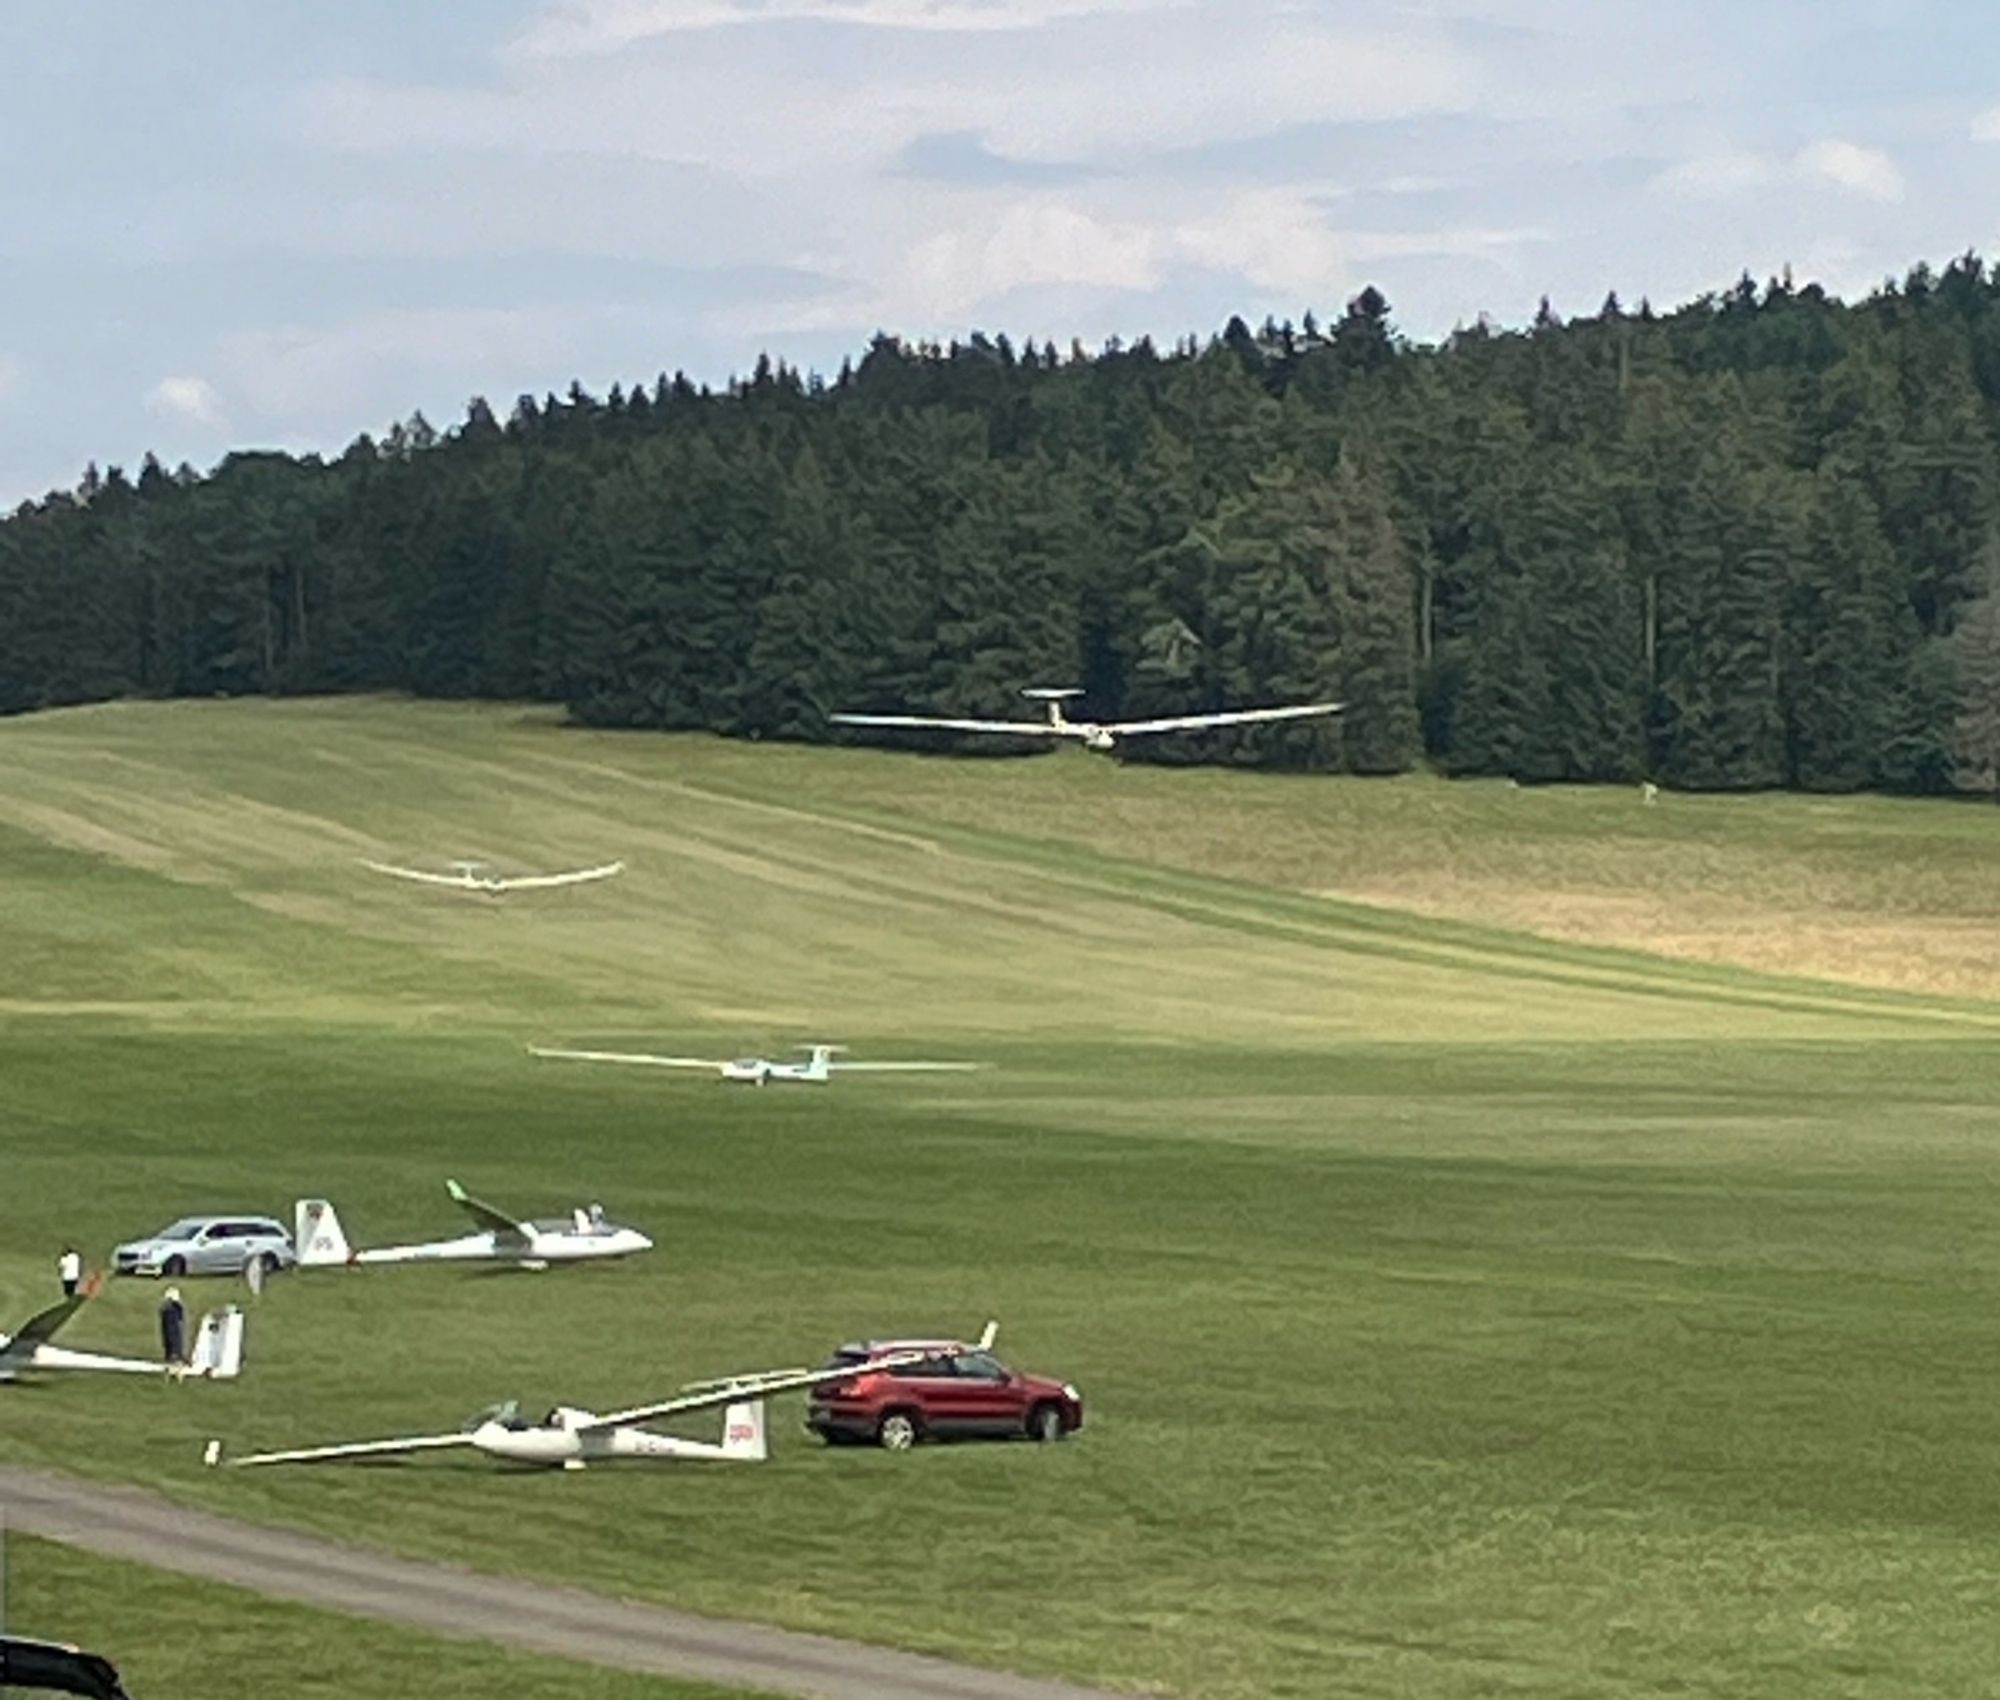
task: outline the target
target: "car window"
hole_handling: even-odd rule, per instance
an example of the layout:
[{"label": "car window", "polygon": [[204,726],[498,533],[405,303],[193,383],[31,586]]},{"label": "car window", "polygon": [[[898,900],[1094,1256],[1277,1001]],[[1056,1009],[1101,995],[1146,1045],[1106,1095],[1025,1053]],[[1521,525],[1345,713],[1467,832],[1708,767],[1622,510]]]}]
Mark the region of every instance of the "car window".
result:
[{"label": "car window", "polygon": [[931,1357],[897,1369],[894,1373],[900,1377],[933,1379],[951,1377],[957,1372],[951,1358]]},{"label": "car window", "polygon": [[987,1353],[976,1353],[961,1354],[956,1361],[956,1373],[964,1378],[994,1381],[1005,1381],[1008,1377],[1008,1371]]},{"label": "car window", "polygon": [[152,1237],[161,1240],[179,1240],[191,1238],[202,1225],[205,1219],[199,1218],[184,1218],[175,1221],[159,1231]]}]

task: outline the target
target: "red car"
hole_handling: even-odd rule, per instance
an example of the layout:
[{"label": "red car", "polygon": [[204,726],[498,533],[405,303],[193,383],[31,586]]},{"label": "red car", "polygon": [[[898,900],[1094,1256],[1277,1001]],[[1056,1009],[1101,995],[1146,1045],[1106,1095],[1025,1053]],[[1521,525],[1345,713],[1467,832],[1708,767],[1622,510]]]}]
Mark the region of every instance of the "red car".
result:
[{"label": "red car", "polygon": [[[859,1341],[839,1347],[826,1367],[830,1378],[811,1389],[806,1426],[829,1443],[871,1441],[889,1450],[906,1450],[920,1440],[978,1436],[1001,1438],[1023,1436],[1052,1443],[1082,1426],[1082,1397],[1073,1385],[1008,1369],[985,1346],[933,1339]],[[841,1376],[843,1367],[898,1350],[934,1353],[915,1363],[855,1376]]]}]

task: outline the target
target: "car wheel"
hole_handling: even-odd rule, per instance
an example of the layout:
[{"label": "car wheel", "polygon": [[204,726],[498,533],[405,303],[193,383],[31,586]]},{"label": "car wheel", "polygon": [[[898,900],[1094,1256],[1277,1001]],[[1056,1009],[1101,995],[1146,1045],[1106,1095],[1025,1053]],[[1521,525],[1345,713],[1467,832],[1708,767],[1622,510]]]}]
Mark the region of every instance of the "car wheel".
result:
[{"label": "car wheel", "polygon": [[1038,1443],[1048,1443],[1061,1440],[1066,1432],[1064,1426],[1060,1407],[1052,1403],[1043,1403],[1034,1407],[1029,1415],[1027,1427],[1030,1437]]},{"label": "car wheel", "polygon": [[168,1257],[161,1265],[161,1273],[168,1278],[178,1278],[184,1276],[188,1270],[185,1258],[177,1253]]},{"label": "car wheel", "polygon": [[261,1277],[266,1280],[278,1273],[282,1266],[277,1256],[268,1252],[258,1254],[251,1261],[259,1267]]},{"label": "car wheel", "polygon": [[884,1449],[894,1451],[909,1450],[919,1438],[918,1424],[914,1416],[906,1411],[894,1411],[882,1416],[877,1428],[877,1442]]}]

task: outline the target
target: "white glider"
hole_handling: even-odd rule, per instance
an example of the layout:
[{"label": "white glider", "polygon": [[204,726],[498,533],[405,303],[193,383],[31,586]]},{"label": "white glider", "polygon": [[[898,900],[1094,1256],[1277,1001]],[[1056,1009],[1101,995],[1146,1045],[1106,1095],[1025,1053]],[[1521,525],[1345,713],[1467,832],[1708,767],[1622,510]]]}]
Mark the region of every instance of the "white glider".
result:
[{"label": "white glider", "polygon": [[[524,1418],[517,1401],[484,1408],[457,1432],[267,1452],[224,1460],[220,1441],[208,1441],[203,1461],[237,1467],[386,1457],[469,1447],[501,1460],[579,1470],[592,1463],[626,1459],[669,1460],[686,1458],[755,1462],[769,1457],[764,1402],[770,1397],[829,1379],[835,1372],[822,1368],[759,1371],[691,1385],[670,1399],[602,1415],[574,1407],[556,1406],[538,1423]],[[717,1408],[724,1409],[724,1436],[718,1444],[658,1433],[643,1424]],[[858,1365],[841,1365],[838,1374],[851,1375],[898,1367],[938,1354],[928,1349],[889,1351]],[[984,1339],[990,1342],[994,1329],[990,1323]]]},{"label": "white glider", "polygon": [[1046,721],[1015,721],[930,716],[833,713],[827,719],[845,725],[934,729],[1057,739],[1074,738],[1090,749],[1108,753],[1120,738],[1324,716],[1342,712],[1345,703],[1329,702],[1237,710],[1120,722],[1070,720],[1063,712],[1063,701],[1083,694],[1075,688],[1029,688],[1021,694],[1046,705]]},{"label": "white glider", "polygon": [[89,1370],[190,1376],[213,1379],[233,1379],[241,1372],[246,1321],[241,1310],[232,1305],[205,1314],[200,1324],[187,1366],[56,1347],[49,1341],[88,1301],[90,1295],[79,1293],[35,1315],[11,1336],[0,1336],[0,1381],[11,1381],[27,1370]]},{"label": "white glider", "polygon": [[624,871],[622,860],[598,866],[543,875],[497,876],[477,872],[485,864],[475,861],[455,862],[451,873],[440,873],[385,863],[364,858],[362,865],[378,873],[428,885],[492,895],[515,891],[564,887],[610,878]]},{"label": "white glider", "polygon": [[920,1061],[832,1061],[846,1047],[829,1043],[798,1047],[809,1052],[808,1060],[792,1062],[753,1056],[727,1060],[639,1053],[529,1046],[529,1053],[540,1058],[633,1065],[713,1072],[726,1082],[761,1086],[770,1083],[827,1083],[835,1073],[927,1073],[975,1071],[984,1065],[970,1062]]},{"label": "white glider", "polygon": [[638,1230],[609,1222],[599,1205],[575,1208],[567,1218],[520,1221],[470,1196],[455,1180],[446,1180],[447,1193],[479,1226],[479,1231],[455,1239],[359,1250],[350,1245],[332,1204],[325,1199],[301,1199],[295,1202],[295,1240],[299,1268],[438,1261],[499,1261],[538,1271],[556,1263],[627,1256],[652,1249],[652,1240]]}]

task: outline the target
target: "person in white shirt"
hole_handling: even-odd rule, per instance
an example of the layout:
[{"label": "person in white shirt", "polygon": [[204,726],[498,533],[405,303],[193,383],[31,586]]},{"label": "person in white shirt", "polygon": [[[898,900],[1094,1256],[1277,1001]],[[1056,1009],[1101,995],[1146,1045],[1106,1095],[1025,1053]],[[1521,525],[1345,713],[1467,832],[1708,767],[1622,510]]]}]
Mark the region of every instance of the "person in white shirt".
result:
[{"label": "person in white shirt", "polygon": [[65,1297],[74,1297],[79,1290],[83,1273],[83,1260],[74,1247],[66,1246],[58,1258],[58,1273]]}]

